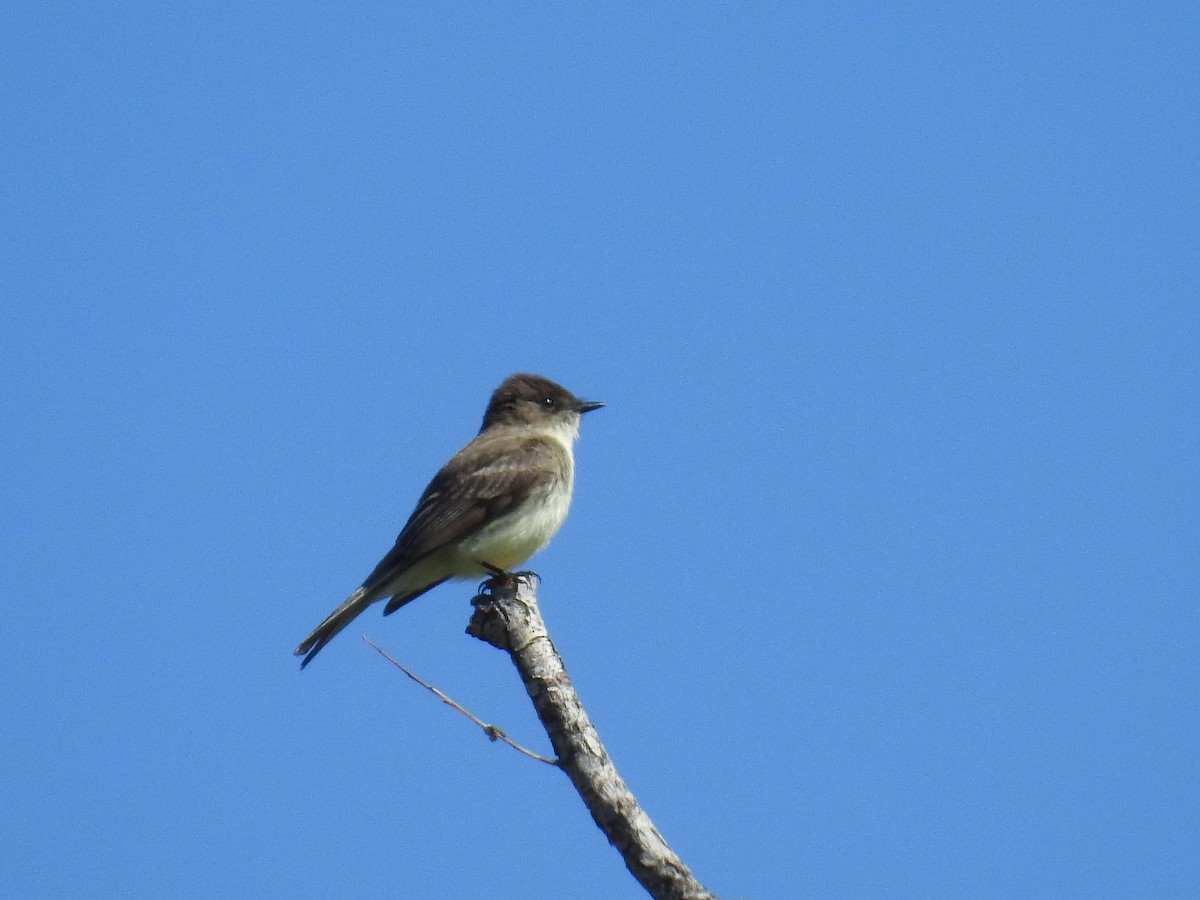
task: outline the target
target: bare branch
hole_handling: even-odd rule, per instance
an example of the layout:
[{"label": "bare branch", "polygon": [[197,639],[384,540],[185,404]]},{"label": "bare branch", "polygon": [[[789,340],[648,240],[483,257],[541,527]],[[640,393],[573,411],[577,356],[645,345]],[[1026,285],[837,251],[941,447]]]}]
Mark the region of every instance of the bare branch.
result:
[{"label": "bare branch", "polygon": [[491,592],[474,598],[475,610],[466,632],[508,653],[515,665],[558,757],[558,765],[566,772],[598,826],[622,856],[629,871],[655,900],[716,900],[671,849],[619,775],[586,714],[547,631],[536,604],[536,587],[531,579],[493,579]]},{"label": "bare branch", "polygon": [[464,707],[433,685],[423,680],[364,635],[363,640],[376,650],[386,659],[411,679],[434,694],[445,703],[461,713],[481,728],[492,741],[500,740],[522,753],[534,759],[553,766],[559,766],[558,761],[541,755],[526,748],[509,738],[502,728],[484,722]]}]

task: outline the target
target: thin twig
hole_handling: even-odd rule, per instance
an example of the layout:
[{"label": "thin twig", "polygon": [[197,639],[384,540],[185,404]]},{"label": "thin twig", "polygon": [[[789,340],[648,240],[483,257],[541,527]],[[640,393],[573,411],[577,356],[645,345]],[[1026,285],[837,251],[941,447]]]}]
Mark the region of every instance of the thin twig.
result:
[{"label": "thin twig", "polygon": [[509,738],[505,732],[497,726],[486,723],[436,687],[417,676],[367,637],[363,635],[363,640],[376,650],[386,659],[411,679],[433,693],[441,700],[468,718],[482,729],[492,741],[500,740],[522,753],[534,759],[556,767],[560,765],[558,760],[543,756],[526,748]]}]

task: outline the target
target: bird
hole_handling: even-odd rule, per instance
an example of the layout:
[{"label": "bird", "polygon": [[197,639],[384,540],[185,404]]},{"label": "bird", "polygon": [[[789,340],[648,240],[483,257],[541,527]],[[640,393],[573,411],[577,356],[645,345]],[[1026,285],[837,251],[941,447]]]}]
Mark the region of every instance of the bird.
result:
[{"label": "bird", "polygon": [[455,453],[430,481],[392,547],[360,585],[296,647],[294,654],[303,657],[302,669],[354,619],[374,603],[386,599],[385,617],[450,578],[464,579],[509,572],[547,545],[567,515],[573,491],[574,475],[573,447],[583,414],[606,405],[599,401],[582,401],[564,387],[540,375],[519,372],[506,378],[492,393],[478,434]]}]

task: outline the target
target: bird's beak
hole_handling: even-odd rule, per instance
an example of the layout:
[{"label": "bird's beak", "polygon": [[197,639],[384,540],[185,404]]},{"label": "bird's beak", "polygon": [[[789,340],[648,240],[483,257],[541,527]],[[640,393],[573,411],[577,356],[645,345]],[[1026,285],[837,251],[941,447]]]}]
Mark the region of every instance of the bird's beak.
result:
[{"label": "bird's beak", "polygon": [[576,407],[577,412],[582,414],[605,406],[604,402],[594,401],[580,401]]}]

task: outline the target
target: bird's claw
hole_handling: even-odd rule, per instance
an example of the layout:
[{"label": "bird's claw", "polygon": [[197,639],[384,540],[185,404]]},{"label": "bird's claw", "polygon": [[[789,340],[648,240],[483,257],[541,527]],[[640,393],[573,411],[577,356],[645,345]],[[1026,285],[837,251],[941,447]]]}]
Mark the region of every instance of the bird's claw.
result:
[{"label": "bird's claw", "polygon": [[532,579],[540,583],[541,579],[539,574],[531,570],[522,570],[515,572],[509,572],[499,567],[485,561],[480,561],[480,566],[492,574],[481,582],[478,589],[480,593],[489,592],[500,586],[509,586],[517,584],[523,581],[530,584]]}]

